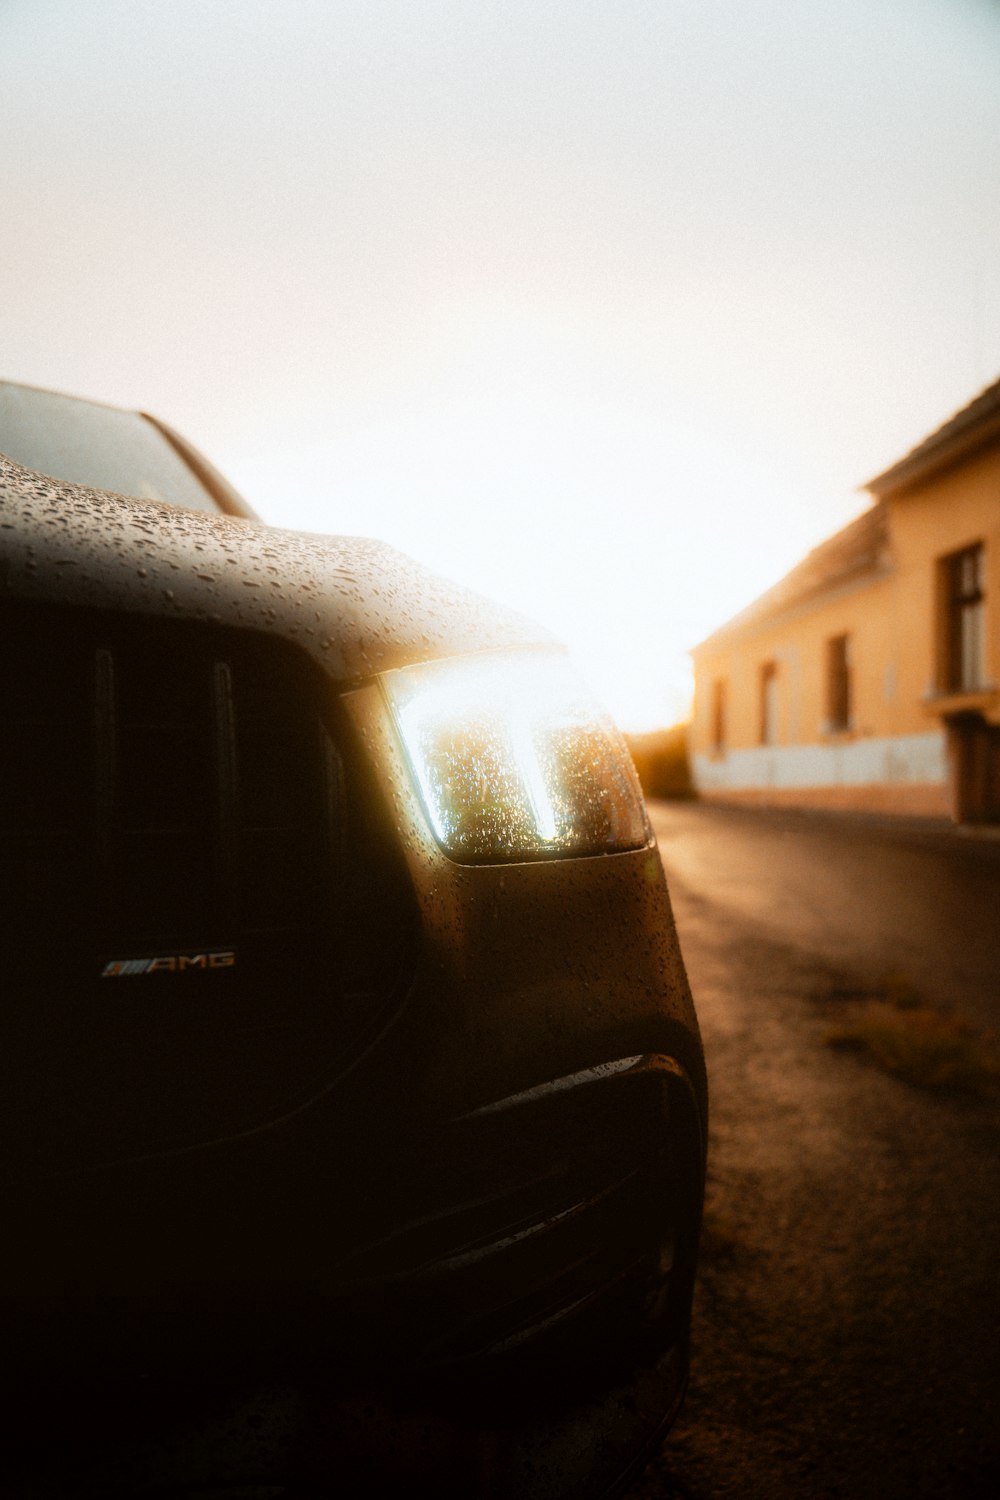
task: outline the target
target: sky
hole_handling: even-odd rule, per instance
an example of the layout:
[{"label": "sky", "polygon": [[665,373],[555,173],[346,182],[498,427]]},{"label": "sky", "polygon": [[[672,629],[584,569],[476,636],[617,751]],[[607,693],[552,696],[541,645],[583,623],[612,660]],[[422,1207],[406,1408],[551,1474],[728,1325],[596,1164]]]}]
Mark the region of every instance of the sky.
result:
[{"label": "sky", "polygon": [[1,376],[156,413],[186,434],[274,525],[378,537],[543,623],[560,636],[625,728],[671,724],[688,710],[691,648],[868,503],[859,489],[1000,374],[1000,0],[319,0],[0,0]]}]

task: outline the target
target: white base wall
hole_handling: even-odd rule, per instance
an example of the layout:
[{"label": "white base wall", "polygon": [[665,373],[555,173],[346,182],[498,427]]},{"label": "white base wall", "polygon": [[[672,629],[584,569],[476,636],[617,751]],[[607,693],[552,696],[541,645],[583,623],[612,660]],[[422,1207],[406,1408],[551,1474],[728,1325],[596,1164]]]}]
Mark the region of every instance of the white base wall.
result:
[{"label": "white base wall", "polygon": [[697,789],[706,793],[873,786],[946,785],[948,780],[944,731],[940,729],[917,735],[890,737],[869,737],[824,744],[789,746],[763,746],[730,750],[720,757],[696,754],[691,764]]}]

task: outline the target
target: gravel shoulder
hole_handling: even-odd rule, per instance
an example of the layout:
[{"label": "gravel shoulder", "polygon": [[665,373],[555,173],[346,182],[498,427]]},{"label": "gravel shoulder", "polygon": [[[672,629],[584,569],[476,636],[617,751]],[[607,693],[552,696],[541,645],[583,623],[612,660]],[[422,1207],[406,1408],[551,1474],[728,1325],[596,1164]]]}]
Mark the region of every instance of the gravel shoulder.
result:
[{"label": "gravel shoulder", "polygon": [[[759,855],[761,823],[736,817],[731,829],[719,810],[660,806],[653,810],[709,1061],[712,1118],[705,1245],[696,1304],[692,1381],[682,1417],[659,1455],[629,1493],[632,1500],[671,1496],[718,1500],[730,1497],[991,1497],[1000,1492],[1000,1117],[995,1103],[925,1094],[824,1043],[844,1003],[892,955],[885,934],[873,945],[869,923],[856,949],[822,923],[789,919],[806,858],[830,863],[822,838],[805,855],[786,832],[784,870],[769,843],[770,875],[758,860],[754,889],[742,898],[733,872]],[[997,864],[991,859],[961,866],[973,900],[988,902]],[[920,945],[940,949],[926,926],[908,938],[907,964],[920,964]],[[996,920],[976,960],[980,979],[1000,948]],[[870,840],[861,835],[855,855],[862,884],[871,861]],[[852,879],[843,843],[836,843],[836,880]],[[711,860],[729,847],[732,855],[714,880]],[[946,974],[946,962],[937,950],[934,974]],[[881,857],[882,878],[898,855]],[[805,890],[824,888],[820,870]]]}]

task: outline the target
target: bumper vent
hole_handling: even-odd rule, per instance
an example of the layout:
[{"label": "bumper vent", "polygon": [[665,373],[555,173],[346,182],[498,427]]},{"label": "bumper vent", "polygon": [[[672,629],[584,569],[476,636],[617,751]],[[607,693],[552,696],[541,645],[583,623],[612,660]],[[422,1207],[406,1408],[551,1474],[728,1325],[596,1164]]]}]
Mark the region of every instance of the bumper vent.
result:
[{"label": "bumper vent", "polygon": [[383,1329],[394,1369],[407,1361],[450,1382],[457,1378],[478,1400],[485,1380],[498,1400],[546,1398],[548,1371],[558,1370],[558,1391],[565,1394],[567,1379],[607,1384],[618,1362],[626,1364],[680,1342],[688,1325],[699,1217],[701,1144],[694,1101],[684,1075],[669,1058],[634,1059],[615,1074],[583,1074],[532,1097],[522,1096],[455,1122],[433,1143],[429,1162],[404,1164],[421,1194],[419,1213],[326,1272],[322,1288],[352,1316],[362,1318],[369,1342],[374,1326]]},{"label": "bumper vent", "polygon": [[197,1144],[264,1125],[327,1086],[375,1032],[405,985],[411,954],[411,916],[405,879],[373,813],[362,769],[345,754],[332,693],[301,654],[270,638],[185,624],[21,607],[3,611],[4,648],[0,665],[0,900],[4,916],[5,1001],[0,1026],[2,1084],[13,1113],[15,1158],[24,1162],[106,1160]]}]

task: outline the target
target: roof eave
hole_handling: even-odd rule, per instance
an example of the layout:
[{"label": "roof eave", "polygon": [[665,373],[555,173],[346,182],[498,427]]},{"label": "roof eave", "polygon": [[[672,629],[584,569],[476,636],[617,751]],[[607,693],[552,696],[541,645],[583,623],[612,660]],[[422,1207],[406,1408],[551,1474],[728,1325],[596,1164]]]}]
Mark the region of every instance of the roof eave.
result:
[{"label": "roof eave", "polygon": [[882,473],[860,487],[878,499],[884,499],[910,491],[1000,440],[1000,404],[992,405],[974,421],[950,433],[945,430],[940,436],[931,438]]},{"label": "roof eave", "polygon": [[877,584],[894,572],[891,563],[877,562],[841,575],[836,579],[778,602],[761,607],[761,599],[756,600],[690,649],[688,654],[695,657],[704,651],[725,646],[733,639],[775,626],[805,610],[809,610],[862,588]]}]

